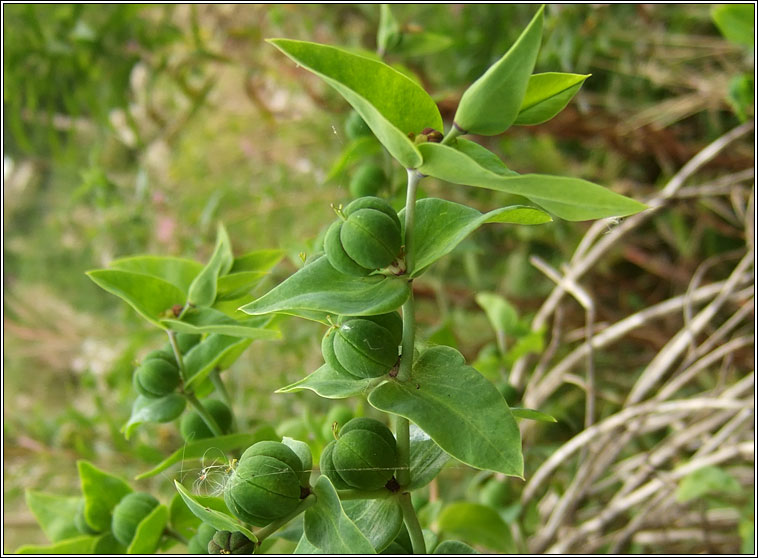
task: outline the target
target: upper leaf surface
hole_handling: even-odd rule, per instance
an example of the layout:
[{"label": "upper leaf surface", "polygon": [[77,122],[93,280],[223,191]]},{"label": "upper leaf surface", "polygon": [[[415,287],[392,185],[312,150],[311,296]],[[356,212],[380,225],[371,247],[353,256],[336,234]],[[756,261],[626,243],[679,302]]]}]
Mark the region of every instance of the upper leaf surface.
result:
[{"label": "upper leaf surface", "polygon": [[496,387],[473,368],[466,365],[462,355],[451,347],[437,346],[424,351],[415,363],[410,382],[386,381],[375,388],[368,397],[369,403],[377,409],[406,417],[418,425],[446,452],[460,461],[477,468],[496,471],[521,478],[523,471],[520,434],[516,423],[504,399]]},{"label": "upper leaf surface", "polygon": [[585,75],[552,72],[535,74],[530,77],[527,89],[519,112],[514,125],[533,125],[540,124],[556,116],[569,102],[578,91],[584,81],[590,75]]},{"label": "upper leaf surface", "polygon": [[518,115],[531,73],[532,73],[541,42],[544,7],[541,7],[530,23],[513,45],[498,62],[493,65],[464,92],[454,118],[455,124],[465,132],[483,135],[495,135],[504,132],[514,121]]},{"label": "upper leaf surface", "polygon": [[342,507],[336,491],[327,477],[322,474],[314,485],[313,490],[317,498],[316,504],[306,510],[304,517],[304,535],[312,545],[329,554],[376,554],[375,550],[369,541],[345,513]]},{"label": "upper leaf surface", "polygon": [[276,390],[276,393],[287,393],[300,391],[306,389],[310,390],[322,397],[330,399],[341,399],[361,394],[367,392],[371,384],[375,382],[374,378],[359,379],[347,378],[333,370],[329,365],[325,364],[306,377],[294,383]]},{"label": "upper leaf surface", "polygon": [[82,497],[68,497],[36,491],[27,490],[25,494],[26,504],[38,522],[48,539],[52,542],[56,542],[80,535],[74,523],[74,519],[82,502]]},{"label": "upper leaf surface", "polygon": [[442,119],[434,101],[422,88],[406,76],[380,61],[351,53],[335,47],[308,42],[285,39],[272,39],[268,41],[301,66],[316,74],[337,90],[361,116],[379,140],[396,159],[407,168],[416,168],[421,162],[421,157],[416,147],[408,137],[409,132],[418,133],[427,127],[442,130]]},{"label": "upper leaf surface", "polygon": [[424,164],[418,169],[422,173],[454,183],[485,188],[523,196],[561,218],[570,221],[579,221],[616,216],[620,217],[637,213],[647,208],[644,204],[582,179],[567,177],[533,174],[510,176],[499,175],[484,168],[467,155],[449,146],[433,143],[426,143],[419,146],[424,156]]},{"label": "upper leaf surface", "polygon": [[140,273],[157,277],[178,287],[186,294],[193,280],[203,268],[202,264],[196,261],[182,258],[144,255],[146,256],[133,256],[116,259],[109,264],[109,268]]},{"label": "upper leaf surface", "polygon": [[[540,209],[526,206],[513,206],[502,208],[483,214],[475,209],[449,201],[435,198],[425,198],[416,202],[416,221],[415,225],[416,243],[416,265],[411,275],[415,277],[424,272],[426,268],[450,252],[471,233],[486,223],[540,224],[552,221],[549,215]],[[400,215],[401,221],[405,213],[401,209]]]},{"label": "upper leaf surface", "polygon": [[401,306],[409,295],[408,281],[402,278],[383,276],[357,277],[349,276],[336,271],[329,263],[326,257],[323,256],[299,270],[279,285],[260,298],[240,308],[244,312],[255,315],[274,313],[303,313],[309,317],[326,314],[358,316],[375,315],[390,312]]},{"label": "upper leaf surface", "polygon": [[194,279],[188,290],[188,302],[195,306],[211,306],[216,298],[218,277],[227,273],[232,267],[234,261],[229,236],[222,224],[218,224],[217,239],[213,254],[204,268]]},{"label": "upper leaf surface", "polygon": [[174,305],[184,305],[186,294],[175,285],[157,277],[134,272],[111,269],[100,269],[87,272],[88,276],[100,287],[124,300],[144,318],[158,327],[165,329],[159,320],[167,314]]},{"label": "upper leaf surface", "polygon": [[240,532],[255,543],[258,539],[255,535],[235,518],[228,514],[212,509],[196,500],[194,496],[183,486],[176,480],[174,482],[176,488],[190,510],[205,523],[207,523],[218,530],[233,532]]},{"label": "upper leaf surface", "polygon": [[169,509],[164,505],[159,505],[148,514],[138,525],[133,539],[127,549],[127,554],[141,554],[143,555],[156,553],[165,528],[168,523],[169,517]]},{"label": "upper leaf surface", "polygon": [[356,525],[377,551],[381,551],[389,545],[399,532],[403,523],[403,517],[401,508],[395,497],[369,500],[350,500],[342,503],[345,513]]},{"label": "upper leaf surface", "polygon": [[121,501],[122,497],[132,492],[132,488],[122,479],[97,468],[87,461],[81,460],[77,462],[82,492],[85,499],[84,513],[86,522],[99,532],[110,530],[112,509]]}]

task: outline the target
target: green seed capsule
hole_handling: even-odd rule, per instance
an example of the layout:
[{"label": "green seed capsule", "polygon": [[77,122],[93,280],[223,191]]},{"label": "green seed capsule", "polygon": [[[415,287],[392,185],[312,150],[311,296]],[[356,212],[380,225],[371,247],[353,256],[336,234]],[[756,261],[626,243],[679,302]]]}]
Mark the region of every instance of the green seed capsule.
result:
[{"label": "green seed capsule", "polygon": [[340,239],[340,234],[343,223],[341,220],[333,223],[329,228],[324,239],[324,250],[329,263],[338,271],[346,275],[359,276],[366,276],[370,274],[372,270],[361,266],[357,263],[345,252]]},{"label": "green seed capsule", "polygon": [[372,209],[360,209],[350,214],[343,224],[340,233],[340,240],[347,255],[362,267],[373,269],[383,268],[391,264],[399,255],[401,246],[401,236],[400,227],[389,217],[385,213]]},{"label": "green seed capsule", "polygon": [[396,441],[390,430],[382,423],[373,419],[365,418],[358,418],[350,421],[341,429],[339,437],[336,442],[331,456],[335,471],[344,482],[352,487],[367,490],[381,489],[391,479],[397,466],[397,456]]},{"label": "green seed capsule", "polygon": [[253,542],[240,532],[217,531],[207,546],[208,554],[252,554],[255,546]]},{"label": "green seed capsule", "polygon": [[138,526],[143,519],[148,516],[159,503],[152,495],[142,492],[133,492],[123,497],[113,510],[111,527],[115,538],[124,546],[129,546],[136,532]]},{"label": "green seed capsule", "polygon": [[337,471],[333,461],[333,455],[336,445],[336,441],[333,440],[327,444],[322,452],[319,464],[320,472],[330,480],[335,488],[339,490],[350,489],[352,487],[344,481]]},{"label": "green seed capsule", "polygon": [[343,213],[345,217],[348,217],[358,210],[365,209],[373,209],[382,212],[395,222],[399,229],[401,224],[397,213],[387,201],[381,198],[372,196],[366,196],[354,200],[344,208]]},{"label": "green seed capsule", "polygon": [[214,527],[206,523],[202,523],[198,528],[197,533],[188,541],[188,553],[194,555],[203,554],[208,554],[208,544],[210,543],[217,531]]},{"label": "green seed capsule", "polygon": [[174,391],[178,386],[180,382],[179,370],[175,364],[161,358],[156,358],[143,361],[142,363],[135,371],[134,385],[138,392],[147,397],[158,398],[165,396]]},{"label": "green seed capsule", "polygon": [[361,378],[379,377],[390,371],[397,361],[398,357],[398,346],[395,336],[385,328],[372,321],[361,318],[352,318],[341,325],[337,330],[334,336],[333,344],[335,357],[343,367],[352,375]]},{"label": "green seed capsule", "polygon": [[374,163],[370,163],[362,166],[357,169],[349,184],[349,191],[353,197],[358,198],[368,196],[375,196],[387,183],[388,179],[382,167]]},{"label": "green seed capsule", "polygon": [[201,341],[202,335],[198,334],[184,333],[176,333],[176,339],[177,345],[180,352],[183,355],[189,352],[196,345]]}]

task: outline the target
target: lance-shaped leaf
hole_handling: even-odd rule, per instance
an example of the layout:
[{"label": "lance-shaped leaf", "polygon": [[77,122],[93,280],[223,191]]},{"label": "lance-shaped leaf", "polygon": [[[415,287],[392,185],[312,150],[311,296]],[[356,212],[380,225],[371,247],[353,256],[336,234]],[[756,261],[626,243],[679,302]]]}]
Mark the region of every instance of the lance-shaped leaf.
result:
[{"label": "lance-shaped leaf", "polygon": [[505,401],[497,388],[472,367],[466,365],[462,355],[451,347],[438,346],[425,350],[414,364],[410,380],[406,382],[390,380],[379,385],[369,394],[368,402],[377,409],[405,417],[417,424],[446,452],[460,461],[473,467],[500,472],[508,475],[522,477],[523,463],[520,435],[517,425]]},{"label": "lance-shaped leaf", "polygon": [[360,379],[347,378],[325,364],[317,370],[301,380],[276,390],[276,393],[288,393],[306,390],[310,390],[322,397],[330,399],[340,399],[367,393],[373,383],[377,380],[372,378]]},{"label": "lance-shaped leaf", "polygon": [[219,223],[217,231],[217,239],[213,254],[204,268],[195,278],[189,288],[187,300],[192,306],[211,306],[216,298],[218,277],[225,274],[231,269],[234,262],[229,237],[223,225]]},{"label": "lance-shaped leaf", "polygon": [[49,541],[56,542],[81,535],[75,524],[74,520],[83,502],[82,497],[69,497],[29,490],[25,492],[26,504],[36,519]]},{"label": "lance-shaped leaf", "polygon": [[199,334],[208,333],[213,333],[249,339],[276,339],[280,337],[280,333],[276,330],[257,327],[260,323],[260,319],[252,318],[248,321],[238,321],[217,310],[211,308],[204,307],[188,309],[182,316],[181,320],[175,319],[165,319],[161,322],[165,327],[181,333]]},{"label": "lance-shaped leaf", "polygon": [[312,489],[318,501],[304,512],[304,535],[313,546],[329,554],[376,554],[375,550],[369,541],[345,513],[342,507],[336,491],[327,476],[321,475]]},{"label": "lance-shaped leaf", "polygon": [[464,132],[485,135],[495,135],[504,132],[515,120],[519,112],[541,43],[544,5],[539,10],[530,23],[517,40],[501,59],[493,65],[464,92],[454,118],[455,125]]},{"label": "lance-shaped leaf", "polygon": [[55,543],[51,545],[25,545],[15,550],[13,554],[52,555],[62,555],[66,554],[79,555],[95,554],[94,550],[100,537],[99,536],[83,535],[77,537],[69,538]]},{"label": "lance-shaped leaf", "polygon": [[406,57],[426,56],[440,52],[452,46],[454,42],[452,36],[423,31],[415,32],[406,31],[400,36],[400,40],[397,45],[393,48],[393,52]]},{"label": "lance-shaped leaf", "polygon": [[335,47],[308,42],[283,39],[271,39],[268,41],[301,66],[319,76],[340,93],[362,117],[377,138],[398,161],[407,168],[417,168],[422,162],[420,153],[408,136],[409,132],[417,134],[427,127],[442,130],[442,119],[434,101],[420,86],[406,76],[382,62],[354,54]]},{"label": "lance-shaped leaf", "polygon": [[274,313],[296,313],[300,312],[322,314],[360,316],[388,313],[400,307],[409,295],[409,287],[406,279],[398,277],[380,276],[356,277],[343,274],[335,270],[329,263],[326,257],[322,256],[299,270],[279,285],[260,298],[240,308],[244,312],[255,315]]},{"label": "lance-shaped leaf", "polygon": [[185,301],[185,293],[173,284],[154,276],[135,272],[112,269],[102,269],[86,272],[90,279],[103,289],[117,296],[126,302],[144,318],[158,327],[163,328],[159,320],[170,312],[174,305],[183,305]]},{"label": "lance-shaped leaf", "polygon": [[133,256],[116,259],[109,264],[109,269],[115,269],[148,275],[159,278],[178,287],[186,295],[193,280],[203,268],[202,264],[196,261],[182,258],[144,255],[145,256]]},{"label": "lance-shaped leaf", "polygon": [[[449,253],[470,234],[485,223],[505,223],[534,225],[552,221],[550,216],[538,208],[523,206],[513,206],[497,209],[484,214],[470,207],[437,198],[425,198],[416,202],[416,220],[415,224],[416,244],[416,266],[410,275],[415,277],[423,273],[430,265]],[[404,208],[399,214],[402,221],[404,217]]]},{"label": "lance-shaped leaf", "polygon": [[550,72],[531,75],[528,86],[517,117],[513,124],[518,125],[535,125],[548,121],[562,111],[578,91],[583,83],[590,75]]},{"label": "lance-shaped leaf", "polygon": [[159,505],[150,512],[138,525],[133,539],[127,549],[127,554],[139,554],[143,555],[156,553],[164,531],[169,519],[169,509],[164,505]]},{"label": "lance-shaped leaf", "polygon": [[[193,347],[184,357],[185,372],[184,385],[185,389],[193,387],[203,381],[215,367],[224,368],[230,366],[252,342],[252,339],[214,333]],[[221,366],[222,362],[227,366]]]},{"label": "lance-shaped leaf", "polygon": [[454,540],[447,540],[440,543],[434,550],[434,554],[449,555],[480,554],[474,548],[460,541]]},{"label": "lance-shaped leaf", "polygon": [[517,176],[518,173],[508,168],[502,160],[497,155],[478,143],[464,138],[457,138],[452,145],[455,149],[466,155],[473,160],[480,166],[496,174],[506,176]]},{"label": "lance-shaped leaf", "polygon": [[401,34],[400,27],[391,10],[388,4],[380,4],[380,17],[377,35],[377,49],[380,56],[382,56],[393,49],[401,39]]},{"label": "lance-shaped leaf", "polygon": [[228,273],[233,274],[244,272],[267,272],[277,264],[282,258],[284,254],[283,251],[275,249],[268,249],[264,250],[259,250],[250,252],[234,259],[232,266]]},{"label": "lance-shaped leaf", "polygon": [[194,459],[202,459],[209,450],[226,453],[245,448],[259,441],[266,440],[280,441],[274,430],[269,426],[265,426],[252,433],[238,433],[204,439],[195,440],[184,445],[152,469],[136,476],[136,481],[154,476],[164,471],[177,463]]},{"label": "lance-shaped leaf", "polygon": [[81,460],[77,462],[83,496],[85,500],[84,515],[86,522],[98,532],[110,531],[112,509],[121,501],[122,497],[132,492],[132,488],[122,479],[97,468],[87,461]]},{"label": "lance-shaped leaf", "polygon": [[424,164],[418,169],[422,173],[454,183],[484,188],[523,196],[561,218],[571,221],[578,221],[616,216],[621,217],[636,213],[648,208],[643,204],[585,180],[567,177],[533,174],[510,176],[499,175],[481,166],[469,156],[451,147],[433,143],[426,143],[419,146],[424,156]]},{"label": "lance-shaped leaf", "polygon": [[175,480],[174,483],[177,490],[190,510],[205,523],[207,523],[219,531],[240,532],[253,542],[257,542],[257,537],[247,528],[231,515],[211,508],[198,501],[195,496],[188,492],[185,487]]},{"label": "lance-shaped leaf", "polygon": [[136,428],[142,424],[151,422],[160,423],[164,423],[169,422],[179,417],[183,411],[186,405],[186,399],[182,396],[176,393],[172,393],[160,398],[148,398],[139,394],[133,403],[131,415],[128,422],[121,428],[127,441]]},{"label": "lance-shaped leaf", "polygon": [[384,498],[371,500],[351,500],[343,502],[343,507],[346,514],[355,524],[368,540],[378,553],[388,546],[398,534],[403,524],[402,509],[395,498]]},{"label": "lance-shaped leaf", "polygon": [[216,302],[238,299],[248,294],[267,274],[267,272],[255,271],[244,271],[246,272],[231,273],[218,278],[217,285]]},{"label": "lance-shaped leaf", "polygon": [[526,408],[512,407],[511,412],[515,418],[533,420],[544,422],[555,423],[558,421],[553,417],[545,413],[535,410]]}]

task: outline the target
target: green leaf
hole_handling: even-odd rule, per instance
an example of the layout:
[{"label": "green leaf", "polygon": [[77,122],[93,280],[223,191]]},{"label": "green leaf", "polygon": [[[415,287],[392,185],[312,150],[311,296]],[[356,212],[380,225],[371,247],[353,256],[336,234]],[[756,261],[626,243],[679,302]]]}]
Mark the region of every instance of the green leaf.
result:
[{"label": "green leaf", "polygon": [[236,433],[212,438],[202,439],[187,443],[152,469],[136,476],[134,480],[140,480],[154,476],[164,471],[175,464],[193,459],[202,459],[208,450],[216,450],[226,453],[248,447],[259,441],[268,440],[280,441],[274,430],[269,426],[265,426],[252,433]]},{"label": "green leaf", "polygon": [[518,324],[518,316],[514,307],[501,296],[494,293],[482,292],[476,295],[475,299],[477,303],[485,312],[493,328],[497,332],[512,333]]},{"label": "green leaf", "polygon": [[217,287],[216,302],[238,299],[248,294],[256,285],[260,283],[261,279],[267,276],[268,272],[248,271],[247,272],[231,273],[218,278]]},{"label": "green leaf", "polygon": [[401,38],[400,27],[391,10],[388,4],[380,4],[380,17],[377,35],[377,49],[380,54],[380,56],[392,50],[397,45]]},{"label": "green leaf", "polygon": [[56,542],[81,535],[75,525],[74,520],[83,501],[81,497],[67,497],[30,490],[26,490],[25,495],[26,504],[36,519],[49,541]]},{"label": "green leaf", "polygon": [[362,117],[377,138],[398,161],[407,168],[416,168],[423,162],[420,153],[408,136],[409,133],[418,133],[427,127],[442,130],[442,119],[434,101],[422,88],[406,76],[382,62],[354,54],[338,48],[314,43],[284,39],[271,39],[268,41],[301,66],[319,76],[340,93]]},{"label": "green leaf", "polygon": [[455,125],[466,133],[485,135],[495,135],[504,132],[515,120],[519,112],[536,59],[541,42],[544,6],[538,12],[517,40],[501,59],[493,65],[464,92],[454,118]]},{"label": "green leaf", "polygon": [[[450,252],[470,234],[485,223],[539,224],[551,221],[551,217],[538,208],[523,206],[513,206],[497,209],[485,214],[466,206],[445,200],[434,198],[424,198],[416,202],[416,220],[415,224],[416,244],[416,266],[411,275],[415,277],[420,275],[432,264]],[[399,214],[402,223],[405,213],[404,208]]]},{"label": "green leaf", "polygon": [[747,518],[743,518],[739,523],[738,530],[741,540],[740,554],[744,554],[751,555],[755,554],[755,539],[754,520]]},{"label": "green leaf", "polygon": [[113,509],[124,496],[132,492],[132,488],[122,479],[97,468],[87,461],[79,460],[77,464],[82,491],[85,501],[84,515],[86,522],[98,532],[110,531],[111,523],[111,513]]},{"label": "green leaf", "polygon": [[410,482],[407,488],[409,490],[415,490],[423,487],[430,483],[439,473],[449,461],[449,456],[431,438],[431,437],[415,424],[410,424]]},{"label": "green leaf", "polygon": [[234,259],[232,266],[228,273],[233,274],[244,272],[267,272],[280,262],[285,253],[282,250],[274,249],[261,250],[253,251]]},{"label": "green leaf", "polygon": [[326,364],[317,369],[317,370],[301,380],[279,389],[274,393],[288,393],[306,390],[310,390],[322,397],[330,399],[341,399],[353,396],[367,393],[370,387],[375,380],[371,378],[363,379],[349,379],[339,374]]},{"label": "green leaf", "polygon": [[477,503],[461,502],[455,502],[445,507],[437,519],[438,528],[445,533],[488,548],[501,553],[515,553],[516,549],[508,526],[494,509]]},{"label": "green leaf", "polygon": [[364,535],[378,553],[390,544],[400,531],[403,524],[402,509],[395,498],[385,498],[370,500],[351,500],[343,502],[343,508],[346,514]]},{"label": "green leaf", "polygon": [[321,314],[360,316],[381,314],[390,312],[401,306],[409,296],[409,287],[406,279],[399,277],[380,276],[358,277],[349,276],[336,271],[329,263],[326,257],[322,256],[299,270],[279,285],[260,298],[242,307],[241,310],[249,314],[258,315],[272,313],[290,313],[301,312]]},{"label": "green leaf", "polygon": [[177,332],[195,334],[212,333],[249,339],[277,339],[281,336],[279,331],[257,327],[259,320],[253,320],[250,325],[243,321],[238,321],[217,310],[206,307],[192,308],[184,313],[181,320],[168,318],[161,320],[162,326]]},{"label": "green leaf", "polygon": [[748,118],[748,112],[754,102],[755,93],[754,88],[754,79],[752,75],[745,73],[738,75],[732,76],[729,81],[728,86],[727,101],[732,108],[742,123]]},{"label": "green leaf", "polygon": [[423,32],[403,32],[397,45],[392,51],[406,57],[426,56],[440,52],[452,46],[454,41],[451,36],[436,33],[421,31]]},{"label": "green leaf", "polygon": [[219,223],[217,231],[217,238],[214,251],[209,261],[203,269],[195,278],[189,288],[187,302],[194,306],[211,306],[216,298],[218,277],[225,274],[231,269],[234,262],[229,237],[223,225]]},{"label": "green leaf", "polygon": [[127,554],[155,554],[160,542],[169,519],[169,509],[164,505],[159,505],[151,511],[149,515],[142,520],[137,527],[134,538],[127,549]]},{"label": "green leaf", "polygon": [[324,181],[326,183],[336,179],[344,173],[350,164],[356,161],[380,152],[381,150],[381,145],[373,135],[359,137],[353,140],[345,146],[340,155],[330,169]]},{"label": "green leaf", "polygon": [[436,346],[423,351],[414,365],[410,382],[386,381],[375,388],[369,395],[368,402],[379,410],[403,416],[417,424],[446,452],[460,461],[473,467],[501,472],[507,475],[522,477],[523,469],[520,434],[515,421],[503,397],[491,383],[472,367],[466,365],[463,356],[451,347]]},{"label": "green leaf", "polygon": [[162,398],[150,398],[138,395],[133,404],[131,415],[128,421],[121,429],[128,441],[135,429],[142,424],[151,422],[160,423],[164,423],[169,422],[179,417],[183,411],[186,405],[186,399],[182,396],[176,393],[172,393]]},{"label": "green leaf", "polygon": [[754,38],[755,4],[728,4],[712,7],[711,10],[711,16],[715,24],[721,32],[729,41],[752,48],[754,44]]},{"label": "green leaf", "polygon": [[87,272],[88,277],[105,290],[119,297],[126,302],[144,318],[158,327],[163,328],[159,320],[170,313],[173,305],[183,305],[185,301],[185,293],[178,287],[160,278],[135,272],[110,269],[101,269]]},{"label": "green leaf", "polygon": [[179,493],[190,510],[205,523],[207,523],[218,530],[233,532],[240,532],[252,541],[257,542],[257,537],[234,517],[228,514],[211,508],[200,501],[193,495],[187,491],[185,487],[175,480],[174,484]]},{"label": "green leaf", "polygon": [[719,467],[713,466],[707,466],[694,471],[680,480],[676,493],[676,497],[677,501],[683,503],[711,494],[723,493],[724,494],[738,494],[742,492],[742,488],[739,482],[731,475]]},{"label": "green leaf", "polygon": [[577,221],[616,216],[620,217],[633,214],[648,208],[643,204],[585,180],[567,177],[533,174],[514,176],[502,176],[485,169],[468,156],[451,147],[434,143],[425,143],[418,146],[424,157],[424,164],[418,169],[422,173],[454,183],[485,188],[523,196],[563,219]]},{"label": "green leaf", "polygon": [[375,554],[376,552],[369,541],[352,521],[348,518],[343,509],[336,491],[327,477],[321,475],[312,489],[317,498],[317,503],[306,510],[304,516],[304,534],[308,541],[317,548],[329,554]]},{"label": "green leaf", "polygon": [[99,537],[96,536],[85,535],[63,540],[50,545],[25,545],[15,550],[14,554],[53,554],[57,555],[66,554],[76,554],[81,555],[94,554],[94,550]]},{"label": "green leaf", "polygon": [[176,286],[186,295],[193,280],[203,269],[203,265],[196,261],[182,258],[153,256],[134,256],[122,258],[113,261],[109,264],[109,268],[149,275],[163,280]]},{"label": "green leaf", "polygon": [[187,539],[189,539],[197,533],[197,529],[201,523],[200,519],[193,514],[182,498],[180,493],[176,492],[169,505],[169,523],[171,528],[176,532]]},{"label": "green leaf", "polygon": [[192,348],[184,357],[184,361],[186,377],[184,383],[185,389],[192,387],[202,382],[213,369],[217,367],[221,368],[220,364],[225,361],[225,365],[230,360],[230,356],[234,355],[236,359],[253,340],[238,337],[213,333]]},{"label": "green leaf", "polygon": [[434,550],[434,554],[452,555],[475,554],[480,554],[474,548],[462,542],[455,540],[447,540],[440,543]]},{"label": "green leaf", "polygon": [[517,117],[513,125],[534,125],[543,123],[551,119],[564,109],[580,88],[582,84],[590,75],[583,75],[566,73],[551,72],[532,75],[529,79],[528,86]]},{"label": "green leaf", "polygon": [[553,417],[545,413],[532,409],[515,407],[511,407],[511,411],[514,417],[520,419],[526,419],[552,423],[556,423],[558,421]]},{"label": "green leaf", "polygon": [[327,552],[318,548],[309,542],[304,533],[303,533],[293,553],[294,554],[328,554]]},{"label": "green leaf", "polygon": [[96,555],[115,554],[126,554],[126,548],[120,542],[116,540],[114,536],[111,532],[107,532],[98,537],[95,543],[92,553]]},{"label": "green leaf", "polygon": [[489,171],[499,175],[508,176],[518,176],[518,173],[508,168],[502,160],[497,155],[478,143],[462,138],[457,138],[452,146],[457,150],[471,158],[480,166]]}]

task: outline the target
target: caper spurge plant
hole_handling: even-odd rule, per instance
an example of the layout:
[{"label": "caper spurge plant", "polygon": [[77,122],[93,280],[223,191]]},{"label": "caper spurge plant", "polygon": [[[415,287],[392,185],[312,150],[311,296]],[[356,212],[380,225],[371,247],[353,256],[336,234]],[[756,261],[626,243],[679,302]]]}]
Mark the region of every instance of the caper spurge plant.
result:
[{"label": "caper spurge plant", "polygon": [[[128,438],[141,423],[181,420],[181,434],[187,443],[161,464],[139,477],[155,476],[177,462],[202,458],[211,447],[239,458],[204,467],[202,475],[223,474],[225,482],[212,494],[175,482],[177,497],[168,507],[86,462],[80,462],[83,497],[70,504],[81,510],[81,529],[72,528],[55,544],[75,552],[154,552],[171,540],[182,540],[191,552],[242,553],[265,550],[263,542],[301,513],[304,521],[296,552],[370,554],[385,550],[433,553],[433,538],[425,537],[410,495],[434,480],[450,457],[469,467],[523,477],[521,441],[515,418],[499,390],[450,346],[427,346],[416,339],[413,281],[484,223],[538,225],[559,218],[574,221],[629,215],[644,209],[644,205],[579,178],[517,173],[489,150],[464,135],[499,135],[514,125],[535,125],[550,119],[566,106],[587,76],[561,73],[533,73],[542,35],[543,11],[541,7],[513,46],[464,92],[453,121],[446,126],[434,101],[418,83],[377,58],[326,45],[287,39],[267,41],[300,66],[326,81],[353,107],[349,128],[352,141],[377,140],[407,173],[406,205],[398,212],[381,196],[384,168],[370,167],[350,189],[359,197],[345,206],[335,203],[336,219],[327,230],[322,251],[282,283],[240,309],[250,317],[240,319],[225,313],[230,301],[239,301],[282,256],[277,250],[262,250],[234,258],[228,233],[219,225],[216,247],[206,266],[186,259],[144,256],[123,258],[88,274],[95,283],[126,301],[146,320],[166,332],[169,344],[148,354],[134,371],[135,399],[132,416],[123,431]],[[323,367],[277,392],[283,394],[307,389],[330,400],[364,396],[387,420],[352,416],[336,405],[331,436],[314,471],[311,449],[305,442],[278,436],[268,427],[251,433],[238,431],[220,372],[230,367],[252,341],[277,338],[271,319],[279,313],[323,323]],[[425,177],[521,196],[523,203],[482,212],[441,198],[416,199],[417,187]],[[387,53],[398,40],[398,28],[383,5],[378,51]],[[359,519],[381,511],[384,520],[368,525]],[[29,498],[33,510],[46,506],[43,494]],[[447,543],[438,549],[472,550],[462,542]]]}]

